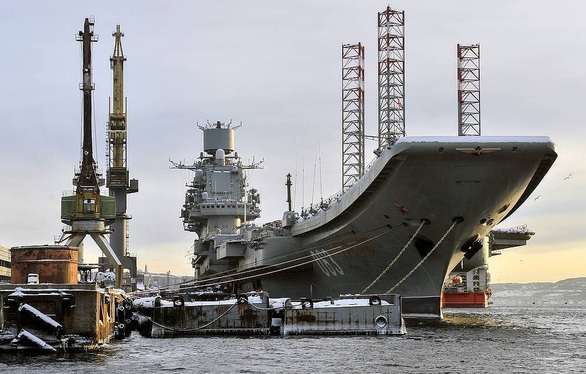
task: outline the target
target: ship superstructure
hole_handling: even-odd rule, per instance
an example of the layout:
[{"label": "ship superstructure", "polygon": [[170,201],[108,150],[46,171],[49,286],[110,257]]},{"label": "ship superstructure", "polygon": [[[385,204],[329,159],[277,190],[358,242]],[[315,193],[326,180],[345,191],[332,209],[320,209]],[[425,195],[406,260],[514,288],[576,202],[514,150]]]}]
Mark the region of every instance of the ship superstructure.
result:
[{"label": "ship superstructure", "polygon": [[174,163],[175,168],[192,170],[195,174],[193,181],[189,184],[181,214],[184,224],[184,230],[197,233],[199,239],[194,243],[194,257],[192,262],[197,275],[209,272],[216,272],[228,270],[234,252],[243,249],[232,246],[219,248],[222,243],[240,237],[247,221],[257,219],[260,214],[260,198],[258,192],[252,188],[248,189],[244,169],[259,168],[259,164],[244,165],[235,150],[235,131],[239,126],[217,122],[198,127],[203,131],[204,151],[193,165]]}]

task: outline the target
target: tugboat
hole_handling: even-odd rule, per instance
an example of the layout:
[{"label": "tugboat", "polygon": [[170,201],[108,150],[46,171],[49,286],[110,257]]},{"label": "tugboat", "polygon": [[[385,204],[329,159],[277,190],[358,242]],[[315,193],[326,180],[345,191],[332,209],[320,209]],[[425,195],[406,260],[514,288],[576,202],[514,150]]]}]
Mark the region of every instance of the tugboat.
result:
[{"label": "tugboat", "polygon": [[486,238],[483,244],[483,249],[470,259],[463,259],[452,271],[446,279],[442,296],[442,307],[455,308],[484,308],[488,307],[492,291],[490,287],[490,275],[488,267],[488,259],[493,256],[501,255],[503,249],[521,246],[525,245],[526,243],[535,233],[527,229],[526,225],[507,229],[496,228],[492,230]]}]

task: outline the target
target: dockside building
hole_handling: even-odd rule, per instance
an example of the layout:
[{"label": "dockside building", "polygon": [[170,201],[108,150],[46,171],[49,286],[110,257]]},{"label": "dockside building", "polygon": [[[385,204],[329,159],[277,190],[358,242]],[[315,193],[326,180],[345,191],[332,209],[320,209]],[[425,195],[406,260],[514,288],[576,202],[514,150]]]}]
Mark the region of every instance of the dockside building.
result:
[{"label": "dockside building", "polygon": [[11,277],[11,257],[9,249],[0,245],[0,283],[8,282],[9,284]]}]

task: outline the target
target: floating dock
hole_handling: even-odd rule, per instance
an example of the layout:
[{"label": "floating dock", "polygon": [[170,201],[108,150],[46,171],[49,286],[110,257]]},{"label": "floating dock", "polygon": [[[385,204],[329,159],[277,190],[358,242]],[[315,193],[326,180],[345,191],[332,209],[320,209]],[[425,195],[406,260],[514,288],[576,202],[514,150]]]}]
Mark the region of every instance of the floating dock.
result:
[{"label": "floating dock", "polygon": [[309,299],[294,301],[287,298],[270,299],[267,293],[246,293],[244,295],[221,300],[199,301],[185,301],[184,296],[176,296],[171,300],[164,300],[159,296],[135,299],[134,306],[137,311],[132,318],[138,323],[138,329],[141,335],[154,338],[205,335],[225,336],[234,335],[246,336],[263,335],[281,336],[298,335],[404,335],[406,331],[401,311],[401,298],[397,295],[384,295],[352,296],[316,301]]}]

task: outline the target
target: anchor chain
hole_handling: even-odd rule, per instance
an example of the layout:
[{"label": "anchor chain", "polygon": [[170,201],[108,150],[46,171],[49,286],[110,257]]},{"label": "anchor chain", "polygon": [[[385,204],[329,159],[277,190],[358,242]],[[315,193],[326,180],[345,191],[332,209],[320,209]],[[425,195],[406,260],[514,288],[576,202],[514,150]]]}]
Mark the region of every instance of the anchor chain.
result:
[{"label": "anchor chain", "polygon": [[460,220],[454,220],[451,226],[436,244],[409,273],[403,277],[400,281],[387,291],[386,293],[390,293],[401,284],[419,268],[423,263],[439,246],[456,225],[457,224],[461,222]]},{"label": "anchor chain", "polygon": [[412,242],[414,239],[418,234],[427,221],[422,219],[421,223],[415,232],[406,244],[402,249],[387,267],[382,271],[380,275],[369,284],[361,293],[362,294],[366,293],[366,291],[372,287],[387,271],[391,268]]}]

